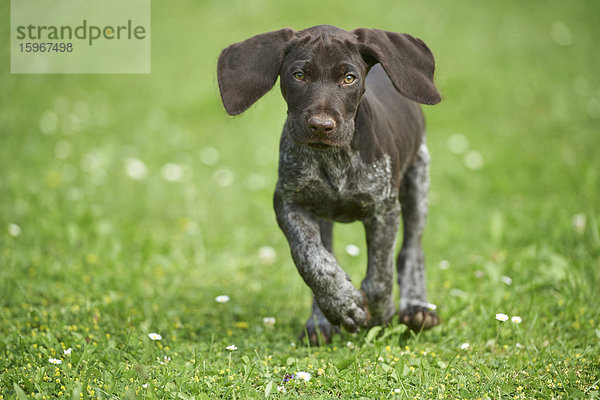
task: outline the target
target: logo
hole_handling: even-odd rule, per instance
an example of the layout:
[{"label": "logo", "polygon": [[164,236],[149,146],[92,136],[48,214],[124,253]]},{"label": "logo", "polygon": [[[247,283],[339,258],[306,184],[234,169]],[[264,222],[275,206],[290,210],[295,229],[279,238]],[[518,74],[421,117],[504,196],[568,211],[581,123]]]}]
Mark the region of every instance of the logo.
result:
[{"label": "logo", "polygon": [[150,73],[150,0],[11,0],[11,73]]}]

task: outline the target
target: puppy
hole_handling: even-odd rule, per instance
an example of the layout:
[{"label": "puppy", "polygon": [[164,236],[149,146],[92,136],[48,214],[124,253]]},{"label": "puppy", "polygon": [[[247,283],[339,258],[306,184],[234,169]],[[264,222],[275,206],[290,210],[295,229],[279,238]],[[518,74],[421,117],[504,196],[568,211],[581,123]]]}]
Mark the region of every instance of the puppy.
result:
[{"label": "puppy", "polygon": [[[282,94],[287,104],[287,117],[281,138],[278,180],[273,199],[278,223],[289,243],[293,259],[300,274],[314,294],[312,312],[304,330],[312,344],[318,344],[320,335],[326,343],[341,325],[351,333],[363,327],[387,323],[396,313],[393,299],[394,253],[400,217],[403,221],[403,243],[397,259],[397,277],[401,295],[398,312],[400,321],[416,331],[430,328],[440,323],[438,316],[429,309],[426,294],[424,259],[421,241],[428,209],[429,156],[425,141],[425,123],[419,104],[437,105],[441,97],[434,83],[434,57],[424,42],[409,35],[373,29],[344,30],[331,26],[318,26],[300,31],[285,29],[261,34],[225,48],[220,55],[217,67],[218,84],[225,109],[230,115],[239,115],[270,90],[279,76]],[[365,227],[368,252],[367,272],[359,290],[354,287],[332,253],[332,222],[346,223],[360,220]]]}]

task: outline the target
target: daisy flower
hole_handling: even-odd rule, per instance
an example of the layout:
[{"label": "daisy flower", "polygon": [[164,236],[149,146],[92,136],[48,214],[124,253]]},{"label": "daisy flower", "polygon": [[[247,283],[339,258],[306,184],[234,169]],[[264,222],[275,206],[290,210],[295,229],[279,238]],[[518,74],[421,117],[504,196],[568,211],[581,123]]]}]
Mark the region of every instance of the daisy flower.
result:
[{"label": "daisy flower", "polygon": [[70,356],[72,351],[72,348],[68,348],[68,349],[63,350],[64,355]]},{"label": "daisy flower", "polygon": [[166,163],[161,169],[161,174],[163,178],[167,181],[171,182],[175,182],[182,181],[184,176],[184,169],[181,165],[173,163]]},{"label": "daisy flower", "polygon": [[572,217],[572,226],[576,233],[580,234],[584,233],[586,226],[586,215],[584,214],[577,214]]},{"label": "daisy flower", "polygon": [[225,295],[220,295],[215,298],[215,301],[222,304],[226,303],[231,300],[230,299],[229,296]]},{"label": "daisy flower", "polygon": [[20,236],[21,232],[21,228],[19,225],[12,223],[8,225],[8,231],[9,235],[13,237],[17,237]]},{"label": "daisy flower", "polygon": [[495,319],[502,322],[505,322],[509,319],[508,315],[502,313],[498,313],[495,315]]},{"label": "daisy flower", "polygon": [[297,378],[299,378],[304,380],[307,382],[309,382],[311,380],[312,376],[310,373],[302,371],[300,371],[295,374]]},{"label": "daisy flower", "polygon": [[238,349],[237,346],[233,345],[228,346],[226,348],[227,350],[232,352],[233,351],[234,351]]},{"label": "daisy flower", "polygon": [[273,327],[276,323],[276,319],[273,317],[264,317],[263,320],[263,324],[267,327]]},{"label": "daisy flower", "polygon": [[510,286],[512,283],[512,279],[510,277],[506,276],[502,276],[500,279],[502,282],[508,286]]},{"label": "daisy flower", "polygon": [[148,174],[148,169],[145,163],[141,160],[134,157],[126,158],[125,165],[125,172],[130,178],[135,180],[140,181],[146,178]]},{"label": "daisy flower", "polygon": [[520,324],[522,321],[521,317],[517,316],[513,316],[511,319],[511,320],[513,323]]},{"label": "daisy flower", "polygon": [[53,364],[58,365],[62,364],[62,360],[54,358],[49,358],[48,361]]},{"label": "daisy flower", "polygon": [[263,264],[265,264],[269,265],[274,263],[275,262],[277,258],[277,254],[274,248],[270,246],[263,246],[259,248],[258,253],[258,257]]},{"label": "daisy flower", "polygon": [[151,340],[155,341],[159,341],[162,340],[162,336],[160,334],[156,333],[149,333],[148,336]]},{"label": "daisy flower", "polygon": [[171,361],[171,357],[165,356],[164,357],[162,360],[158,357],[156,357],[157,361],[162,365],[166,365]]},{"label": "daisy flower", "polygon": [[463,343],[462,345],[461,343],[460,349],[463,350],[467,350],[470,346],[470,344],[468,343]]},{"label": "daisy flower", "polygon": [[471,150],[464,155],[463,160],[464,165],[468,168],[472,170],[479,170],[483,168],[484,164],[484,160],[482,155],[479,151]]},{"label": "daisy flower", "polygon": [[345,250],[348,255],[355,257],[359,255],[360,253],[360,248],[357,246],[353,244],[350,244],[346,246]]}]

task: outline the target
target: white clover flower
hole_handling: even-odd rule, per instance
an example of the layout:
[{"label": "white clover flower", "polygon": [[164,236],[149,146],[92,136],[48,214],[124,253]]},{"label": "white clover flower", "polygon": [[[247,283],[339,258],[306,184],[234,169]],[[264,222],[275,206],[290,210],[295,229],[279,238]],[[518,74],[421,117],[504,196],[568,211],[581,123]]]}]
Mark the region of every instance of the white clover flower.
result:
[{"label": "white clover flower", "polygon": [[465,154],[463,158],[463,162],[468,169],[475,170],[479,170],[483,168],[484,164],[483,156],[479,152],[474,150],[470,150]]},{"label": "white clover flower", "polygon": [[64,355],[70,356],[72,352],[72,348],[68,348],[68,349],[63,350]]},{"label": "white clover flower", "polygon": [[263,246],[259,248],[258,253],[258,257],[260,261],[264,264],[268,265],[272,264],[276,261],[277,257],[277,254],[274,248],[270,246]]},{"label": "white clover flower", "polygon": [[360,248],[357,246],[353,244],[350,244],[346,246],[345,250],[348,255],[355,257],[359,255],[360,253]]},{"label": "white clover flower", "polygon": [[61,140],[56,143],[55,148],[55,157],[62,160],[66,159],[71,153],[72,147],[69,141]]},{"label": "white clover flower", "polygon": [[63,361],[59,359],[53,358],[49,358],[48,361],[53,364],[58,365],[62,364]]},{"label": "white clover flower", "polygon": [[253,174],[249,174],[246,178],[245,183],[246,188],[252,191],[259,191],[266,187],[266,182],[265,178],[261,175],[256,173],[251,173]]},{"label": "white clover flower", "polygon": [[460,348],[461,350],[465,350],[469,348],[470,348],[470,344],[468,343],[464,343],[462,344],[461,344]]},{"label": "white clover flower", "polygon": [[58,127],[59,122],[58,117],[55,112],[49,111],[45,111],[42,115],[40,119],[39,124],[40,131],[44,134],[49,135],[55,133]]},{"label": "white clover flower", "polygon": [[522,320],[520,316],[513,316],[511,319],[512,322],[518,324],[519,324],[523,321]]},{"label": "white clover flower", "polygon": [[238,349],[236,345],[230,345],[226,347],[227,350],[232,352]]},{"label": "white clover flower", "polygon": [[263,324],[267,327],[273,327],[276,323],[276,319],[273,317],[264,317],[263,320]]},{"label": "white clover flower", "polygon": [[586,109],[590,117],[597,119],[600,119],[600,101],[595,98],[591,97],[588,101]]},{"label": "white clover flower", "polygon": [[572,223],[573,228],[577,234],[583,234],[585,230],[586,226],[586,215],[581,213],[573,216],[571,221]]},{"label": "white clover flower", "polygon": [[231,185],[235,181],[235,176],[234,172],[230,169],[226,167],[222,167],[214,172],[212,177],[216,184],[222,187],[226,187]]},{"label": "white clover flower", "polygon": [[550,35],[553,40],[557,45],[564,46],[568,46],[572,44],[572,37],[571,32],[568,26],[561,20],[556,20],[553,24],[551,28]]},{"label": "white clover flower", "polygon": [[217,302],[223,304],[229,302],[230,300],[229,296],[225,295],[220,295],[215,298],[216,303]]},{"label": "white clover flower", "polygon": [[510,286],[512,283],[512,279],[510,277],[506,276],[501,276],[500,280],[508,286]]},{"label": "white clover flower", "polygon": [[497,313],[495,316],[495,319],[502,322],[506,322],[509,318],[509,316],[505,314],[501,313]]},{"label": "white clover flower", "polygon": [[310,373],[304,371],[300,371],[295,374],[297,378],[302,379],[307,382],[308,382],[311,380],[312,376]]},{"label": "white clover flower", "polygon": [[448,148],[452,153],[457,154],[462,154],[468,150],[469,144],[468,140],[465,135],[457,133],[449,136],[446,142]]},{"label": "white clover flower", "polygon": [[132,179],[139,181],[145,179],[148,174],[148,169],[146,165],[142,160],[132,157],[125,159],[125,171],[128,176]]},{"label": "white clover flower", "polygon": [[13,237],[17,237],[21,235],[21,228],[19,225],[12,223],[11,222],[8,226],[8,231],[9,235]]},{"label": "white clover flower", "polygon": [[208,146],[203,148],[200,151],[200,160],[205,164],[211,166],[213,166],[217,164],[220,158],[220,155],[217,149],[216,149],[212,147]]},{"label": "white clover flower", "polygon": [[155,341],[159,341],[162,340],[162,336],[160,334],[156,333],[149,333],[148,336],[151,340]]},{"label": "white clover flower", "polygon": [[163,178],[167,181],[171,182],[175,182],[182,181],[184,176],[184,169],[181,165],[174,163],[166,163],[161,169],[161,174]]}]

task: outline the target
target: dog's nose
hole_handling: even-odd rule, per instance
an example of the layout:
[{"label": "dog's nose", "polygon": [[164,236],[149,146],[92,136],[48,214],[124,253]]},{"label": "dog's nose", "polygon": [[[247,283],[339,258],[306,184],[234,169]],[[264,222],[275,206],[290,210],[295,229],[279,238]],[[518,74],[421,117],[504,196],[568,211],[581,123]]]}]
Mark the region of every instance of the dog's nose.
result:
[{"label": "dog's nose", "polygon": [[334,119],[330,117],[317,115],[318,116],[313,116],[309,119],[308,124],[312,133],[319,135],[329,135],[333,133],[336,127],[336,123]]}]

